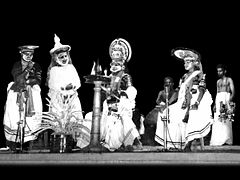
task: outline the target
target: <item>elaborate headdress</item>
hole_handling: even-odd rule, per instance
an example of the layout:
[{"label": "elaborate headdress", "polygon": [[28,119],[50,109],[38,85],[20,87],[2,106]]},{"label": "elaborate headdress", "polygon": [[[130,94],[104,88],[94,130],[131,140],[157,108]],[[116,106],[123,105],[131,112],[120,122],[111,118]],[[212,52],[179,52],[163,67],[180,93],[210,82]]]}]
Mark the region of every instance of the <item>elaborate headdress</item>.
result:
[{"label": "elaborate headdress", "polygon": [[172,50],[171,54],[182,60],[188,60],[193,61],[196,66],[198,66],[201,71],[202,71],[201,57],[199,53],[196,51],[191,49],[185,48],[177,48]]},{"label": "elaborate headdress", "polygon": [[[120,38],[113,40],[111,44],[110,45],[109,50],[109,54],[112,60],[115,61],[119,61],[123,63],[124,65],[124,63],[129,61],[131,57],[132,53],[131,47],[129,43],[124,39]],[[117,57],[115,56],[116,54],[117,56]]]},{"label": "elaborate headdress", "polygon": [[[55,33],[54,36],[54,40],[55,44],[53,48],[50,50],[51,60],[49,67],[48,65],[47,76],[46,84],[48,87],[49,73],[52,67],[60,65],[59,64],[59,63],[56,57],[55,58],[55,54],[57,54],[61,52],[69,52],[71,50],[71,46],[67,45],[65,45],[61,44],[60,39]],[[70,55],[69,58],[68,64],[72,64],[72,61]]]},{"label": "elaborate headdress", "polygon": [[55,43],[54,48],[51,49],[50,52],[51,55],[58,52],[63,51],[70,51],[71,50],[71,46],[67,45],[65,45],[61,44],[60,39],[55,33],[54,36],[54,41]]},{"label": "elaborate headdress", "polygon": [[27,52],[32,52],[33,53],[36,48],[39,48],[39,46],[31,45],[23,45],[25,46],[21,46],[17,47],[21,50],[19,51],[20,53]]}]

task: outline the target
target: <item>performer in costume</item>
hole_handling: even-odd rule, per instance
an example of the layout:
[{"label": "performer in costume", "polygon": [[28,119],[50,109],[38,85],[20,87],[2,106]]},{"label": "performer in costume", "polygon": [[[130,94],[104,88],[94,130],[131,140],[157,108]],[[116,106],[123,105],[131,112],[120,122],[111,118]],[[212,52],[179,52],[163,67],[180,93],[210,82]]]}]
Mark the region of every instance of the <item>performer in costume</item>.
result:
[{"label": "performer in costume", "polygon": [[24,143],[31,141],[38,137],[33,133],[39,128],[41,122],[42,104],[40,84],[41,84],[41,75],[42,71],[40,66],[37,62],[31,61],[33,60],[34,50],[40,46],[27,45],[19,47],[21,56],[21,60],[14,63],[11,73],[13,77],[14,81],[9,83],[7,89],[7,100],[5,105],[4,122],[4,128],[6,140],[10,147],[14,149],[20,141],[20,130],[21,125],[24,126],[24,132],[22,132]]},{"label": "performer in costume", "polygon": [[[172,54],[178,58],[184,61],[184,65],[186,72],[180,80],[179,84],[178,101],[169,107],[169,119],[170,121],[167,125],[168,129],[167,142],[167,147],[171,148],[176,148],[180,149],[185,148],[183,149],[190,152],[192,142],[204,137],[210,132],[210,128],[212,123],[212,116],[211,109],[212,99],[211,95],[207,89],[205,79],[205,74],[203,73],[200,54],[193,50],[184,48],[181,48],[172,50]],[[158,143],[163,144],[164,139],[163,138],[164,129],[161,113],[159,119],[158,117],[155,139]],[[163,111],[163,116],[165,113]]]},{"label": "performer in costume", "polygon": [[215,145],[213,146],[222,145],[231,145],[233,144],[233,140],[232,123],[234,120],[235,104],[233,100],[235,94],[235,90],[234,85],[232,78],[226,75],[227,71],[226,67],[222,64],[218,64],[216,68],[219,79],[217,81],[217,92],[213,109],[214,113],[214,122],[212,126],[212,132],[211,136],[210,145]]},{"label": "performer in costume", "polygon": [[47,78],[47,84],[49,88],[48,95],[50,99],[49,112],[58,116],[58,117],[62,117],[61,124],[66,124],[69,119],[67,118],[71,117],[70,120],[79,123],[81,129],[79,134],[75,137],[77,141],[77,146],[82,148],[88,145],[90,141],[90,136],[91,122],[85,122],[83,118],[82,108],[80,100],[78,96],[77,90],[81,87],[81,81],[77,71],[74,66],[71,59],[70,54],[71,46],[61,44],[59,37],[55,34],[54,38],[55,46],[50,50],[51,58],[52,56],[51,62],[48,69]]},{"label": "performer in costume", "polygon": [[[109,49],[109,53],[112,60],[110,64],[111,68],[110,69],[111,73],[110,75],[111,81],[109,86],[105,88],[106,92],[106,99],[103,103],[103,110],[100,123],[101,141],[104,147],[105,147],[111,151],[115,151],[121,147],[133,150],[134,147],[141,148],[140,135],[132,119],[133,115],[133,111],[135,107],[135,100],[137,93],[136,89],[132,83],[132,79],[130,75],[127,71],[127,64],[131,57],[132,53],[130,45],[125,39],[120,38],[114,40],[110,45]],[[137,146],[133,146],[135,142]]]}]

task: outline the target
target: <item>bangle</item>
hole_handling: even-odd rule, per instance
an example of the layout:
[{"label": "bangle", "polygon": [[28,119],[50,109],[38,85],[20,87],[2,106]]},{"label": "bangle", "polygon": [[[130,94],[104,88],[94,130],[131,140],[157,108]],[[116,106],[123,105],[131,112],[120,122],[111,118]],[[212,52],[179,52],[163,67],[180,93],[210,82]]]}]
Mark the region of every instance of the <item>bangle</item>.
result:
[{"label": "bangle", "polygon": [[198,100],[194,103],[198,105],[201,103],[198,101]]}]

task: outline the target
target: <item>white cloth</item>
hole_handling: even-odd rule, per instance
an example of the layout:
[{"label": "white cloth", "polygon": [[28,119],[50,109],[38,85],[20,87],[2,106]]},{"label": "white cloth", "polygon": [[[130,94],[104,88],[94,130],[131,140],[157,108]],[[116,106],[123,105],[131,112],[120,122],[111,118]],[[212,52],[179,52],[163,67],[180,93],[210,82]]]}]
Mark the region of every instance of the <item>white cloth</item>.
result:
[{"label": "white cloth", "polygon": [[[212,121],[211,105],[213,101],[211,95],[207,89],[198,107],[198,110],[190,110],[189,115],[188,122],[186,123],[182,121],[188,109],[181,109],[182,105],[185,99],[185,95],[186,89],[188,84],[191,80],[193,78],[201,72],[199,71],[195,71],[181,84],[180,88],[177,102],[169,106],[169,122],[167,122],[167,126],[165,128],[162,118],[166,117],[166,109],[161,114],[159,111],[155,136],[155,139],[159,144],[164,145],[165,139],[165,132],[167,131],[166,141],[167,143],[167,148],[177,148],[181,149],[190,141],[196,138],[200,138],[206,136],[210,131],[211,126],[213,119]],[[191,99],[190,104],[191,105],[195,103],[199,94],[198,88],[194,84],[193,88],[196,88],[197,92],[193,94]]]},{"label": "white cloth", "polygon": [[25,102],[23,106],[25,110],[20,113],[19,109],[19,105],[16,103],[17,101],[18,92],[14,92],[13,90],[10,90],[10,88],[14,82],[10,82],[12,83],[9,83],[7,89],[8,93],[7,94],[7,98],[5,106],[4,119],[3,124],[4,122],[4,128],[6,140],[14,142],[20,142],[20,138],[19,134],[17,135],[18,131],[18,123],[20,119],[26,122],[25,130],[24,135],[24,142],[30,141],[35,139],[38,137],[37,136],[33,134],[39,129],[41,123],[42,107],[41,90],[39,85],[34,85],[34,86],[30,88],[32,92],[34,110],[35,114],[32,116],[25,119],[25,115],[26,106]]},{"label": "white cloth", "polygon": [[75,134],[77,142],[76,146],[80,148],[83,148],[89,145],[90,143],[91,132],[92,120],[90,119],[83,119],[79,121],[78,120],[78,124],[80,124],[79,132],[81,133]]},{"label": "white cloth", "polygon": [[[75,121],[78,122],[79,126],[79,130],[75,137],[77,141],[77,146],[81,148],[85,147],[85,146],[89,145],[90,141],[91,120],[84,119],[83,117],[82,108],[80,100],[78,96],[77,89],[81,88],[81,83],[80,78],[75,68],[72,64],[69,64],[65,66],[55,66],[50,69],[48,87],[49,85],[49,90],[48,95],[50,98],[50,105],[49,112],[56,113],[60,115],[63,113],[67,114],[67,110],[72,116],[71,121]],[[74,88],[70,90],[65,90],[66,86],[68,85],[71,84]]]},{"label": "white cloth", "polygon": [[[49,110],[57,113],[58,112],[62,112],[64,109],[65,103],[67,107],[68,103],[68,101],[64,102],[64,100],[69,99],[70,99],[74,102],[72,102],[72,107],[71,111],[77,113],[79,118],[83,118],[82,111],[81,103],[79,98],[78,96],[77,89],[81,87],[81,82],[78,74],[75,68],[72,64],[69,64],[65,66],[55,66],[50,69],[48,87],[49,85],[49,90],[48,95],[50,98],[50,106],[52,106],[53,107]],[[71,90],[62,90],[62,88],[64,88],[71,83],[75,88]],[[75,96],[75,98],[71,98],[71,96]]]},{"label": "white cloth", "polygon": [[60,91],[62,86],[64,89],[70,82],[74,87],[75,85],[75,90],[81,87],[81,82],[78,74],[75,68],[72,64],[67,64],[69,65],[61,66],[56,66],[52,67],[49,73],[49,80],[48,85],[49,89],[54,89],[55,91],[59,90]]},{"label": "white cloth", "polygon": [[220,112],[220,102],[222,102],[226,105],[229,106],[230,94],[229,92],[219,92],[218,94],[217,92],[215,103],[216,107],[216,111],[214,114],[214,122],[212,126],[212,132],[211,136],[210,145],[215,146],[220,146],[224,144],[228,144],[232,146],[233,142],[232,121],[226,119],[222,120],[219,118]]},{"label": "white cloth", "polygon": [[[189,113],[189,118],[188,122],[186,126],[186,135],[185,133],[186,142],[187,144],[187,142],[195,139],[204,137],[210,132],[213,121],[211,109],[211,105],[213,101],[211,95],[208,90],[206,90],[202,99],[198,107],[198,110],[190,110]],[[198,92],[192,97],[191,104],[193,104],[197,101],[198,93],[200,92]]]},{"label": "white cloth", "polygon": [[118,112],[112,112],[109,114],[108,106],[106,101],[104,101],[103,106],[103,110],[100,122],[100,131],[101,143],[107,148],[111,151],[115,151],[117,149],[121,147],[121,145],[127,146],[129,145],[133,145],[135,138],[140,137],[140,135],[132,119],[133,112],[132,111],[132,101],[127,98],[123,97],[121,97],[119,103],[117,103],[118,107]]}]

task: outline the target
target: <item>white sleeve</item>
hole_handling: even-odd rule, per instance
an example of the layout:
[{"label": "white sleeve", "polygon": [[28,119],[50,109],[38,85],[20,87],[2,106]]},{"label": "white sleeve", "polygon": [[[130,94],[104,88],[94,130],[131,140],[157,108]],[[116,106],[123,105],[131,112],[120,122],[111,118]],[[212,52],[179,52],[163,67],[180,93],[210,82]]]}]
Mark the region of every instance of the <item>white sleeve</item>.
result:
[{"label": "white sleeve", "polygon": [[133,86],[131,86],[127,88],[126,91],[125,91],[128,96],[129,100],[131,101],[135,100],[135,99],[137,95],[137,91],[135,87]]},{"label": "white sleeve", "polygon": [[50,69],[49,76],[49,80],[48,85],[50,89],[60,90],[61,86],[62,88],[61,76],[59,76],[60,71],[59,71],[58,67],[53,67]]},{"label": "white sleeve", "polygon": [[81,87],[81,82],[80,78],[76,69],[73,65],[69,66],[71,67],[69,72],[71,75],[70,80],[73,86],[77,87],[75,88],[77,89]]}]

